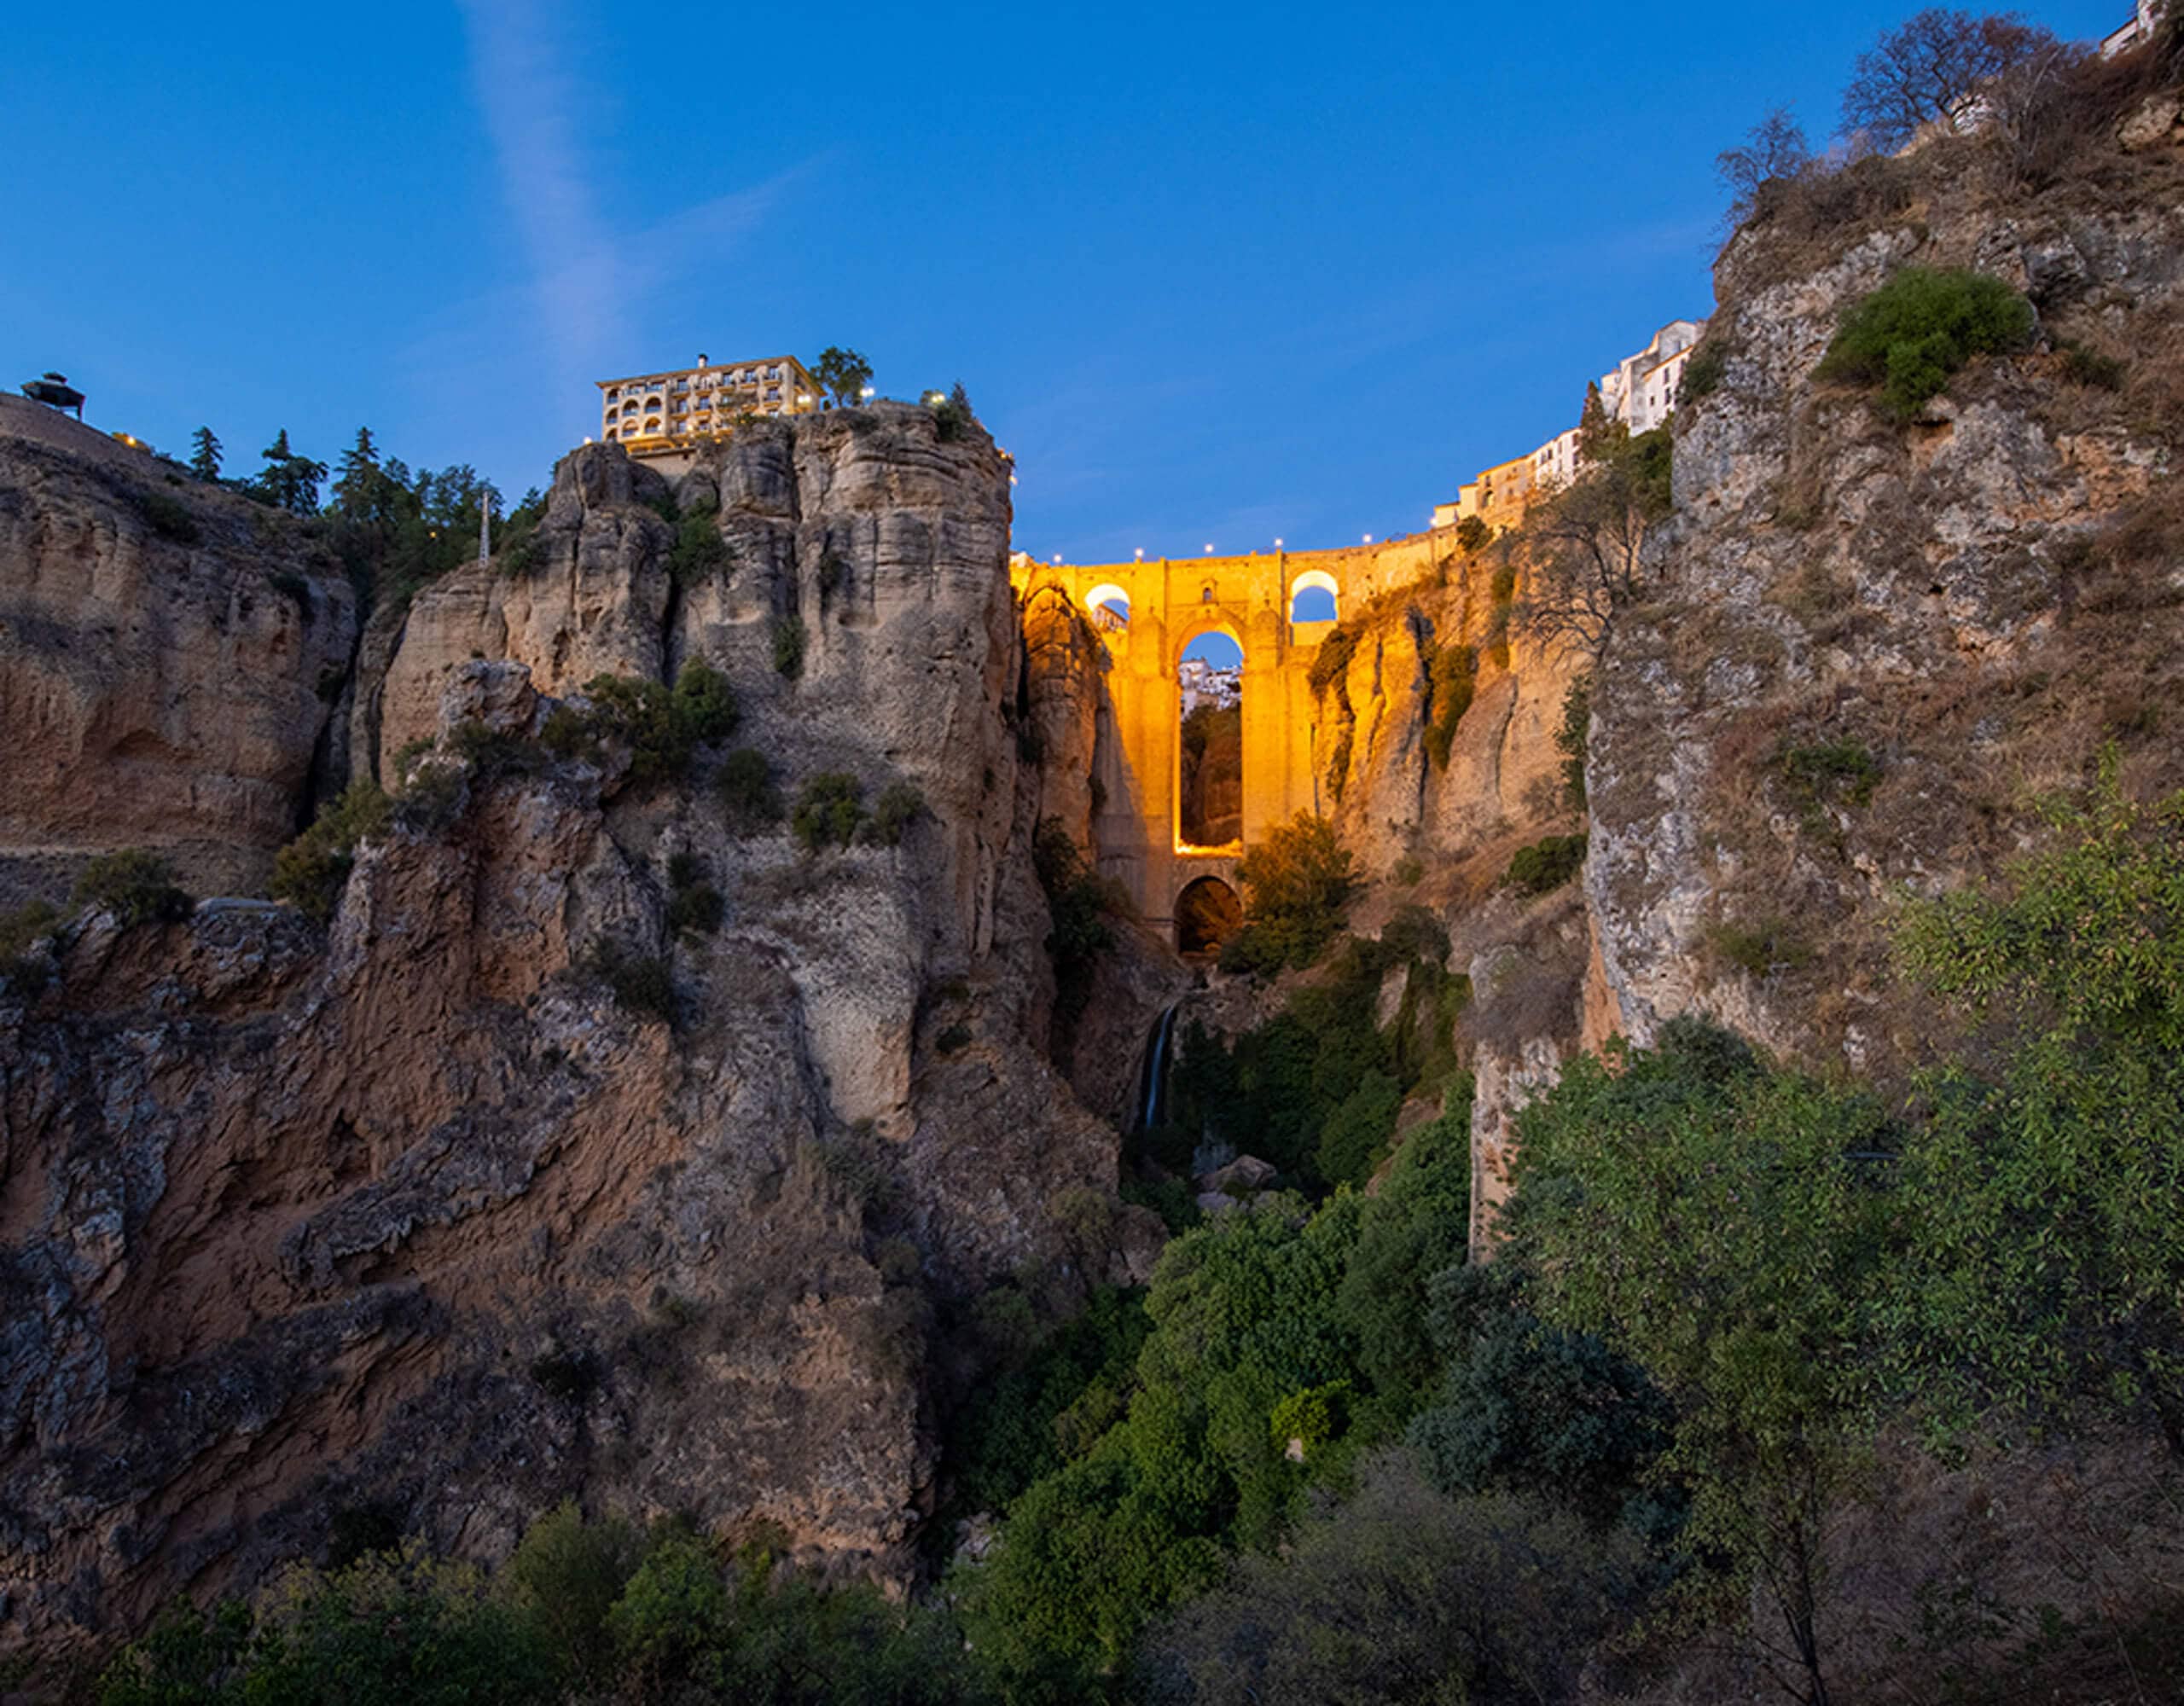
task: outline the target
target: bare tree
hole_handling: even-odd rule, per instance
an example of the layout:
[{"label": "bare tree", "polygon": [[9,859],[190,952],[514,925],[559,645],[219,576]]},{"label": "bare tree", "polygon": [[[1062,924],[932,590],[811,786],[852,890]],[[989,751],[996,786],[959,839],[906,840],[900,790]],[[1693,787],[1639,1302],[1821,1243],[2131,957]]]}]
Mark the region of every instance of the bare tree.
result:
[{"label": "bare tree", "polygon": [[2050,40],[1998,76],[1982,95],[1996,159],[2006,187],[2034,189],[2055,180],[2087,126],[2083,100],[2076,97],[2077,77],[2091,56],[2085,48]]},{"label": "bare tree", "polygon": [[1578,646],[1594,656],[1605,647],[1617,610],[1637,597],[1645,580],[1644,546],[1649,530],[1670,513],[1670,445],[1665,426],[1633,438],[1626,425],[1603,417],[1596,397],[1589,395],[1579,445],[1587,472],[1526,519],[1522,537],[1529,550],[1529,566],[1515,614],[1519,624],[1541,641]]},{"label": "bare tree", "polygon": [[1722,151],[1716,160],[1716,175],[1733,195],[1727,217],[1731,226],[1741,223],[1763,206],[1770,186],[1792,183],[1814,165],[1814,157],[1807,138],[1787,109],[1778,106],[1749,132],[1744,145]]},{"label": "bare tree", "polygon": [[1920,12],[1858,56],[1843,100],[1845,132],[1866,135],[1876,148],[1892,151],[1903,146],[1929,124],[1955,133],[1975,128],[1989,115],[1981,96],[1987,86],[2031,57],[2057,45],[2053,33],[2013,14],[1984,15],[1936,8]]}]

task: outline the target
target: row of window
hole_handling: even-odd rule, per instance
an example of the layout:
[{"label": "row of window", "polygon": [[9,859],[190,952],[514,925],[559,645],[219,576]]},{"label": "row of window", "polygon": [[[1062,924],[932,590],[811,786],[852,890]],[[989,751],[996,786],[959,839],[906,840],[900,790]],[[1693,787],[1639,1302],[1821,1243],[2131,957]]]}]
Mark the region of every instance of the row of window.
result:
[{"label": "row of window", "polygon": [[[778,364],[765,368],[728,370],[702,374],[696,381],[700,388],[710,388],[717,383],[755,386],[769,381],[780,381],[785,378],[785,369]],[[630,386],[632,397],[648,393],[655,398],[661,395],[665,381],[651,381]],[[672,388],[677,393],[691,390],[691,381],[687,376],[675,380]],[[622,398],[622,386],[609,386],[605,400],[611,403]]]}]

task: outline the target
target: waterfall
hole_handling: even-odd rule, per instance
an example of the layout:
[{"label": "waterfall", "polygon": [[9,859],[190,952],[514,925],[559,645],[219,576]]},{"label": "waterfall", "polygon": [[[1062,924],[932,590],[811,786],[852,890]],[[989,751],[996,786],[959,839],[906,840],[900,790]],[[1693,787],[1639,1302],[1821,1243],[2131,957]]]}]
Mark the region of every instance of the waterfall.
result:
[{"label": "waterfall", "polygon": [[1165,1111],[1170,1048],[1173,1029],[1182,1001],[1179,999],[1164,1009],[1149,1035],[1141,1075],[1136,1132],[1141,1135],[1159,1123]]}]

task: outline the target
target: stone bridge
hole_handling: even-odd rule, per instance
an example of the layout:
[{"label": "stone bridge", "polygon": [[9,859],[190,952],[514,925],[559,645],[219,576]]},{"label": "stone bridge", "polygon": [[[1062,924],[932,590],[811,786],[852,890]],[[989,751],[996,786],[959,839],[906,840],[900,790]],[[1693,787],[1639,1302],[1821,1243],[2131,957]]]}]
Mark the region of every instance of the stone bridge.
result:
[{"label": "stone bridge", "polygon": [[[1014,559],[1011,575],[1021,606],[1060,598],[1090,618],[1107,650],[1106,690],[1095,752],[1093,833],[1101,873],[1121,882],[1148,926],[1174,930],[1185,891],[1203,880],[1222,885],[1234,900],[1237,862],[1271,827],[1323,806],[1316,757],[1318,714],[1309,679],[1313,656],[1335,622],[1293,620],[1298,595],[1313,588],[1332,594],[1338,621],[1382,594],[1430,577],[1455,551],[1453,529],[1442,529],[1360,548],[1075,566]],[[1223,847],[1197,847],[1184,842],[1181,826],[1179,664],[1188,647],[1210,631],[1227,635],[1242,651],[1240,839]]]}]

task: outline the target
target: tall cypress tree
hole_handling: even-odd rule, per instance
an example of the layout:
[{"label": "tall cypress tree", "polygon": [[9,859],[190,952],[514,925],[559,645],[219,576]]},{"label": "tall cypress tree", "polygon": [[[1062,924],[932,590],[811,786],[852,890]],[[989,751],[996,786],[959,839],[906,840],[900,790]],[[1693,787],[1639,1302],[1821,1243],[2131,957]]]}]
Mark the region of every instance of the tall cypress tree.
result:
[{"label": "tall cypress tree", "polygon": [[200,426],[195,433],[189,470],[194,477],[202,482],[211,484],[218,482],[224,447],[209,426]]}]

